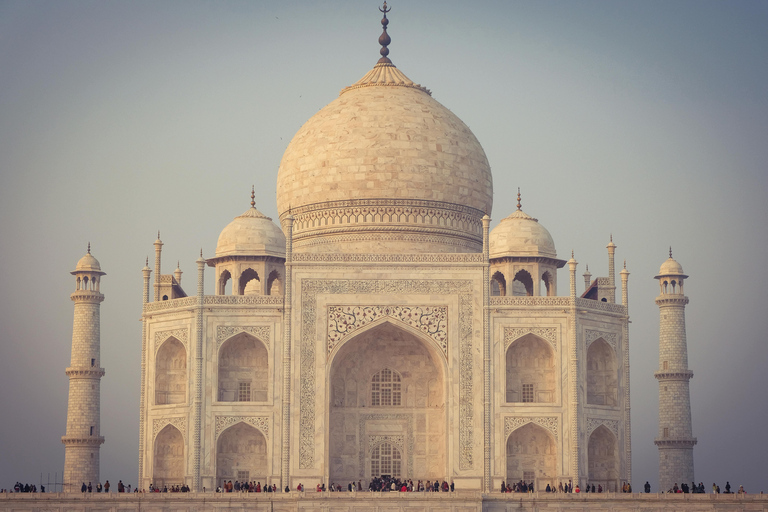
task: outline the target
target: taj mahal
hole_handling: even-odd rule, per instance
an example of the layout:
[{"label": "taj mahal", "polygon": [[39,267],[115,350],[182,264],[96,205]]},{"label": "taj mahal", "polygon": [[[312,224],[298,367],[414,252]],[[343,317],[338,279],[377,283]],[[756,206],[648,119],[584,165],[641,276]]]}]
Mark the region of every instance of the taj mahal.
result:
[{"label": "taj mahal", "polygon": [[[629,343],[629,273],[610,234],[594,244],[607,244],[603,276],[580,273],[573,253],[559,253],[549,232],[525,206],[520,190],[492,231],[493,185],[491,166],[479,141],[459,118],[433,98],[429,89],[412,81],[389,59],[388,8],[384,3],[379,61],[302,126],[285,150],[276,178],[278,219],[268,218],[243,191],[242,207],[233,207],[233,219],[198,257],[193,279],[163,267],[160,232],[154,244],[154,260],[144,266],[138,487],[188,485],[193,491],[212,490],[226,481],[258,481],[278,488],[354,482],[385,476],[451,482],[458,489],[490,493],[506,482],[531,481],[537,490],[570,482],[615,491],[632,478]],[[90,250],[75,268],[75,312],[65,453],[65,485],[99,480],[99,448],[106,438],[100,431],[99,309],[104,271]],[[661,487],[694,480],[692,435],[685,328],[684,271],[670,254],[659,270],[660,348],[658,373],[660,399],[658,448]],[[215,289],[203,289],[206,272],[214,274]]]}]

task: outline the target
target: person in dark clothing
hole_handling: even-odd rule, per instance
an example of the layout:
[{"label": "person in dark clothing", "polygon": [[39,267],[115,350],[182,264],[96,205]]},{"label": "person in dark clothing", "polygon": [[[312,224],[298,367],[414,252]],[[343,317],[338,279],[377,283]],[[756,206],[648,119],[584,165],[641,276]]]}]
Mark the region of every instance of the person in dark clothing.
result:
[{"label": "person in dark clothing", "polygon": [[644,486],[644,489],[645,493],[650,493],[651,487],[648,481],[647,480]]},{"label": "person in dark clothing", "polygon": [[87,487],[85,483],[86,482],[83,482],[81,488],[81,492],[84,493],[87,491]]}]

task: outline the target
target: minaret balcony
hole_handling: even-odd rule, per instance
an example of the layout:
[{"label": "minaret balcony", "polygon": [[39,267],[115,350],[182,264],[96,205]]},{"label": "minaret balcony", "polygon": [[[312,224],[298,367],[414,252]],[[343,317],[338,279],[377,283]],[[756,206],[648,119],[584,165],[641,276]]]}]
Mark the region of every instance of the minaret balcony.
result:
[{"label": "minaret balcony", "polygon": [[64,371],[68,377],[83,378],[100,378],[104,376],[105,372],[104,368],[84,367],[69,367]]},{"label": "minaret balcony", "polygon": [[655,445],[661,448],[691,448],[697,444],[697,438],[657,438],[653,441]]},{"label": "minaret balcony", "polygon": [[658,380],[690,380],[693,376],[693,372],[690,370],[667,370],[665,371],[658,371],[654,373],[654,377]]},{"label": "minaret balcony", "polygon": [[97,447],[105,442],[105,438],[102,436],[89,436],[85,437],[73,436],[66,436],[66,435],[61,438],[63,444],[67,446],[92,446]]}]

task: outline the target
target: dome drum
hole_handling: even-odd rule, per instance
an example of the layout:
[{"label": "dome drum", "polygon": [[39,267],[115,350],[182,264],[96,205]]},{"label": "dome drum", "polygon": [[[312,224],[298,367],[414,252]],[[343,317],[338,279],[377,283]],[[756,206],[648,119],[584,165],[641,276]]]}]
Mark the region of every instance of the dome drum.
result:
[{"label": "dome drum", "polygon": [[474,208],[442,202],[389,199],[336,201],[328,203],[309,205],[290,211],[294,218],[293,231],[293,246],[296,253],[311,247],[314,252],[387,252],[388,244],[395,243],[399,251],[422,253],[426,243],[430,252],[480,252],[482,248],[482,212]]}]

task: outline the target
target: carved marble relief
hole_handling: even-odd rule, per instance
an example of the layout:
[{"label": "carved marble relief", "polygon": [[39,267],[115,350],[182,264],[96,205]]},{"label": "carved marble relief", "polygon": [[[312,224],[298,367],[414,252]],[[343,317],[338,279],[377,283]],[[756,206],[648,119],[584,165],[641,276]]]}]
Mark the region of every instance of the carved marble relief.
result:
[{"label": "carved marble relief", "polygon": [[335,305],[328,307],[328,336],[327,345],[329,354],[339,342],[358,329],[379,319],[388,318],[398,321],[417,329],[434,340],[447,356],[447,307],[411,306],[379,306],[375,305],[363,306],[347,306]]}]

